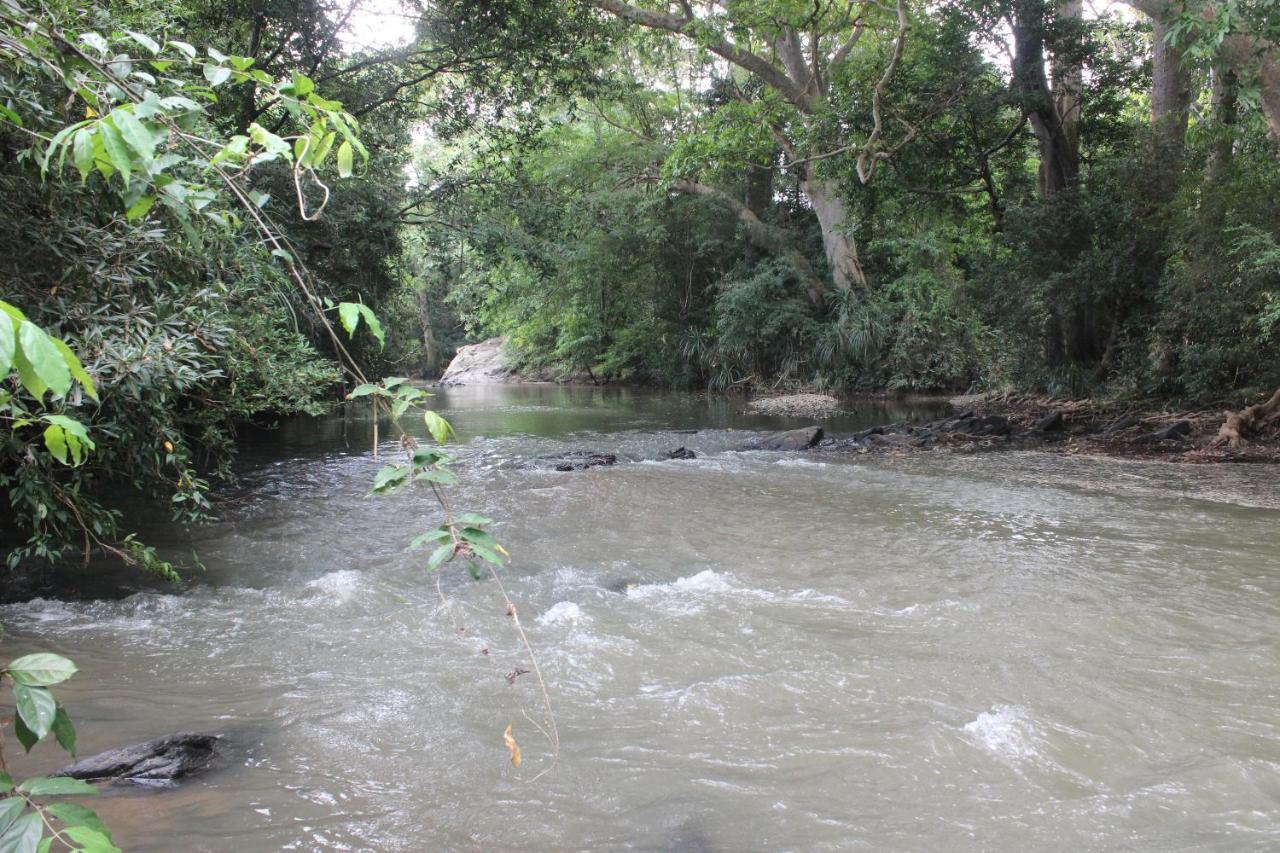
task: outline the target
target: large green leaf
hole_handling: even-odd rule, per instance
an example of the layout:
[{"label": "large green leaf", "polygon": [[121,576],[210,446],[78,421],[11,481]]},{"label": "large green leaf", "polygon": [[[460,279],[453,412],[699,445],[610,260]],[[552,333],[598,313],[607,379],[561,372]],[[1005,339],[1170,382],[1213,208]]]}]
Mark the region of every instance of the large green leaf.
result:
[{"label": "large green leaf", "polygon": [[0,799],[0,835],[2,835],[12,824],[25,807],[25,801],[20,797],[9,797],[4,799]]},{"label": "large green leaf", "polygon": [[441,444],[446,443],[454,434],[453,429],[449,423],[437,413],[431,410],[424,410],[424,419],[428,429],[436,441]]},{"label": "large green leaf", "polygon": [[152,133],[130,110],[122,108],[112,112],[111,117],[120,131],[122,138],[137,155],[137,159],[144,163],[150,163],[154,157],[156,141],[155,137]]},{"label": "large green leaf", "polygon": [[371,492],[377,494],[384,494],[394,491],[407,483],[411,469],[407,466],[387,466],[378,471],[375,477]]},{"label": "large green leaf", "polygon": [[130,179],[133,168],[133,159],[129,147],[118,128],[112,123],[109,117],[98,124],[99,130],[98,136],[101,140],[106,154],[112,165],[120,174],[125,187],[129,186]]},{"label": "large green leaf", "polygon": [[[18,340],[23,356],[44,385],[59,396],[64,396],[70,388],[71,380],[70,370],[62,355],[47,334],[35,324],[25,320],[18,329]],[[36,396],[42,396],[43,392],[36,394],[34,389],[27,387]]]},{"label": "large green leaf", "polygon": [[367,306],[363,304],[358,304],[358,309],[361,315],[367,324],[371,332],[379,342],[381,348],[385,348],[385,335],[380,322],[375,313]]},{"label": "large green leaf", "polygon": [[97,788],[85,781],[68,777],[31,777],[18,785],[18,790],[33,796],[82,796],[98,794]]},{"label": "large green leaf", "polygon": [[48,689],[16,683],[13,688],[18,715],[38,740],[44,738],[50,731],[57,709],[56,702]]},{"label": "large green leaf", "polygon": [[109,838],[96,830],[85,826],[73,826],[64,830],[64,834],[70,837],[78,845],[82,853],[120,853],[120,849],[113,844]]},{"label": "large green leaf", "polygon": [[8,672],[13,679],[20,683],[33,686],[48,686],[64,682],[78,671],[74,663],[65,657],[50,653],[37,653],[24,656],[14,660],[8,666]]},{"label": "large green leaf", "polygon": [[16,819],[0,836],[0,853],[35,853],[43,833],[43,822],[39,814],[33,811],[29,811]]},{"label": "large green leaf", "polygon": [[79,359],[66,343],[55,337],[49,338],[62,355],[73,378],[80,383],[87,395],[97,402],[98,398],[94,381],[84,368]]},{"label": "large green leaf", "polygon": [[80,804],[71,802],[56,802],[46,806],[46,811],[56,819],[69,826],[84,826],[97,831],[110,839],[111,833],[94,811]]}]

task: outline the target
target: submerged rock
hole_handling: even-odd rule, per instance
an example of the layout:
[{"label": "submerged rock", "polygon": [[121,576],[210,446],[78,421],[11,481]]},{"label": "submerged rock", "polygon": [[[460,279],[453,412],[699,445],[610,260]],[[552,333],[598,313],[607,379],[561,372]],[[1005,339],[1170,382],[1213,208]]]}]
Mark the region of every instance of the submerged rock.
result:
[{"label": "submerged rock", "polygon": [[114,781],[142,785],[161,786],[175,784],[179,779],[207,768],[216,755],[217,735],[181,732],[120,749],[110,750],[82,760],[63,768],[52,775],[79,779],[90,782]]},{"label": "submerged rock", "polygon": [[697,454],[682,446],[665,454],[664,458],[668,460],[691,460],[697,458]]},{"label": "submerged rock", "polygon": [[814,426],[770,434],[754,440],[743,446],[742,450],[775,450],[780,451],[803,450],[812,448],[822,440],[824,433],[822,427]]},{"label": "submerged rock", "polygon": [[595,467],[610,466],[617,463],[618,458],[615,454],[584,451],[571,451],[565,453],[540,458],[541,463],[561,472],[584,470]]}]

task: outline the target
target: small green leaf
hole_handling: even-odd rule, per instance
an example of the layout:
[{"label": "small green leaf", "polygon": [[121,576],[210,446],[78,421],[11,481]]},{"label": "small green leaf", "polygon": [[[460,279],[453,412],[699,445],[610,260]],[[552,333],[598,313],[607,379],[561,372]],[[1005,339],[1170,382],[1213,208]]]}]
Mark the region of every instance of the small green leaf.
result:
[{"label": "small green leaf", "polygon": [[108,50],[108,44],[105,38],[96,32],[85,32],[78,35],[78,40],[82,43],[91,48],[100,56],[105,56]]},{"label": "small green leaf", "polygon": [[30,730],[20,717],[14,717],[15,737],[23,747],[25,752],[29,753],[39,740],[34,733]]},{"label": "small green leaf", "polygon": [[62,683],[79,671],[72,661],[62,656],[50,653],[35,653],[13,660],[8,666],[8,672],[16,682],[32,686],[47,686]]},{"label": "small green leaf", "polygon": [[415,466],[420,468],[449,463],[453,461],[453,457],[437,448],[420,446],[414,450],[412,459]]},{"label": "small green leaf", "polygon": [[438,443],[443,444],[455,435],[452,426],[443,418],[432,410],[424,410],[424,419],[428,429],[433,437]]},{"label": "small green leaf", "polygon": [[470,543],[470,547],[475,554],[488,562],[500,567],[504,565],[504,558],[494,550],[475,543]]},{"label": "small green leaf", "polygon": [[384,494],[394,491],[407,483],[410,472],[409,466],[384,466],[375,476],[371,492],[375,494]]},{"label": "small green leaf", "polygon": [[474,513],[463,513],[456,517],[455,524],[474,527],[482,527],[493,523],[493,519]]},{"label": "small green leaf", "polygon": [[338,306],[339,317],[341,322],[349,337],[353,337],[358,326],[360,316],[359,303],[341,302]]},{"label": "small green leaf", "polygon": [[366,383],[358,386],[347,395],[347,399],[354,399],[370,395],[384,396],[388,396],[387,392],[382,388],[376,385]]},{"label": "small green leaf", "polygon": [[154,205],[157,198],[153,195],[144,195],[128,208],[126,212],[126,219],[130,222],[134,222],[144,217]]},{"label": "small green leaf", "polygon": [[455,549],[455,545],[451,542],[440,546],[432,553],[428,560],[427,567],[428,572],[432,572],[436,570],[445,562],[453,556]]},{"label": "small green leaf", "polygon": [[500,547],[497,541],[490,533],[475,527],[468,526],[459,530],[459,536],[474,545],[478,545],[495,551]]},{"label": "small green leaf", "polygon": [[74,757],[76,753],[76,732],[73,724],[69,716],[63,707],[59,705],[52,726],[52,731],[59,745],[70,755]]},{"label": "small green leaf", "polygon": [[73,138],[73,161],[82,179],[82,184],[85,183],[94,166],[93,140],[93,131],[86,129],[80,129]]},{"label": "small green leaf", "polygon": [[231,75],[231,69],[225,66],[208,63],[203,66],[203,73],[205,78],[211,86],[215,88],[228,80]]},{"label": "small green leaf", "polygon": [[416,480],[436,483],[441,485],[450,486],[457,485],[459,481],[456,475],[447,470],[433,469],[427,469],[420,472],[415,478]]},{"label": "small green leaf", "polygon": [[195,58],[197,52],[194,46],[186,42],[175,40],[171,40],[167,44],[178,49],[188,60]]},{"label": "small green leaf", "polygon": [[131,38],[145,49],[152,55],[157,55],[160,51],[160,46],[154,39],[144,34],[129,30],[124,31]]},{"label": "small green leaf", "polygon": [[82,780],[66,777],[31,777],[18,785],[18,790],[33,796],[93,795],[97,793],[97,789],[92,785]]},{"label": "small green leaf", "polygon": [[339,147],[337,153],[337,165],[339,176],[343,178],[350,177],[353,171],[353,151],[352,147],[348,141],[343,141]]},{"label": "small green leaf", "polygon": [[[6,772],[0,770],[0,794],[6,793],[12,789],[14,784],[11,776]],[[1,799],[0,802],[4,802]]]},{"label": "small green leaf", "polygon": [[414,538],[408,546],[408,550],[418,550],[433,542],[441,541],[445,539],[451,539],[452,534],[448,528],[442,527]]},{"label": "small green leaf", "polygon": [[35,687],[15,682],[13,688],[18,716],[38,739],[43,739],[49,732],[56,714],[56,703],[50,691],[43,687]]}]

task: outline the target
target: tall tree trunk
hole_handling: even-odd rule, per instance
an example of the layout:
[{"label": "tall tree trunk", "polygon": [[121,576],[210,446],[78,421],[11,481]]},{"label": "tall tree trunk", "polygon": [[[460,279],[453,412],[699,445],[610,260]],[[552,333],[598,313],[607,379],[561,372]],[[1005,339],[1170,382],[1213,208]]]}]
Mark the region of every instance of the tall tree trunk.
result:
[{"label": "tall tree trunk", "polygon": [[[1072,139],[1063,123],[1045,72],[1045,0],[1016,0],[1013,19],[1014,51],[1012,64],[1013,86],[1039,144],[1041,164],[1041,192],[1047,198],[1075,185],[1078,178],[1079,164],[1077,141]],[[1078,88],[1075,104],[1078,117]]]},{"label": "tall tree trunk", "polygon": [[809,201],[819,221],[824,250],[836,290],[848,290],[854,287],[864,287],[867,282],[859,260],[854,239],[848,232],[849,224],[848,210],[837,183],[821,177],[810,166],[801,184],[801,190]]},{"label": "tall tree trunk", "polygon": [[1203,234],[1216,235],[1222,228],[1230,199],[1224,183],[1230,171],[1234,150],[1238,103],[1238,78],[1235,70],[1225,67],[1215,67],[1212,73],[1212,115],[1211,132],[1213,136],[1209,149],[1201,191],[1200,217]]},{"label": "tall tree trunk", "polygon": [[1053,100],[1061,138],[1059,149],[1065,164],[1061,170],[1067,178],[1067,184],[1074,183],[1079,173],[1080,126],[1083,104],[1083,41],[1080,30],[1083,24],[1083,0],[1064,0],[1058,4],[1058,23],[1066,21],[1069,29],[1052,58],[1052,70]]},{"label": "tall tree trunk", "polygon": [[424,289],[417,292],[416,299],[416,305],[419,323],[421,329],[423,348],[423,366],[428,376],[434,376],[438,365],[437,351],[432,320],[431,303],[431,295]]},{"label": "tall tree trunk", "polygon": [[1153,22],[1153,72],[1151,98],[1151,115],[1155,172],[1154,189],[1159,200],[1168,200],[1176,190],[1185,157],[1185,138],[1188,125],[1191,96],[1191,77],[1183,63],[1182,50],[1166,41],[1170,26],[1156,18]]}]

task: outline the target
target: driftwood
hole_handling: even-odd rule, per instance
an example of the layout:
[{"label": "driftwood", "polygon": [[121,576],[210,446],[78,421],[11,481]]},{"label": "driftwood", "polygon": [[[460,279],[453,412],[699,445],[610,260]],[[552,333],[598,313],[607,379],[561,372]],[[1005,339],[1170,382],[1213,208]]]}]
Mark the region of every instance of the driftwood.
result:
[{"label": "driftwood", "polygon": [[1257,436],[1280,418],[1280,389],[1277,390],[1268,401],[1250,406],[1239,412],[1224,411],[1224,422],[1220,427],[1217,436],[1210,445],[1218,448],[1224,444],[1234,449],[1243,445],[1247,437]]}]

